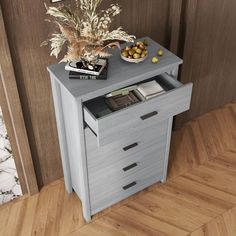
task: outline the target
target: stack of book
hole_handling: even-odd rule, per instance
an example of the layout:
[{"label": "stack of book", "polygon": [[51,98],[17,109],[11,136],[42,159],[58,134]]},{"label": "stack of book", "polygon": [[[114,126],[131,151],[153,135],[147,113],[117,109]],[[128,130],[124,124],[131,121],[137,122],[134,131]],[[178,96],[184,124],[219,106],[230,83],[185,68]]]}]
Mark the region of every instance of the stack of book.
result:
[{"label": "stack of book", "polygon": [[136,90],[135,91],[136,95],[143,101],[157,96],[163,93],[165,93],[165,90],[159,84],[156,80],[151,80],[153,81],[146,82],[138,85]]},{"label": "stack of book", "polygon": [[68,68],[66,69],[71,71],[69,71],[69,79],[73,79],[88,80],[105,80],[107,79],[108,67],[108,60],[106,60],[106,64],[100,73],[101,74],[96,75],[92,74],[84,73],[76,71],[74,71],[70,70],[69,66]]}]

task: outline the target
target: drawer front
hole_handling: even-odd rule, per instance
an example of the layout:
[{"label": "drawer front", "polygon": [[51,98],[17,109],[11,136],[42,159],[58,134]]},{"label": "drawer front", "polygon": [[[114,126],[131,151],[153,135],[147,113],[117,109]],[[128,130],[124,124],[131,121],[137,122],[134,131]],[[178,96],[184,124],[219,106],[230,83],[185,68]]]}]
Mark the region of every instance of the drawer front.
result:
[{"label": "drawer front", "polygon": [[119,180],[118,182],[106,185],[106,190],[105,192],[102,190],[98,192],[90,192],[90,199],[92,215],[120,201],[132,195],[157,182],[162,180],[163,176],[163,171],[159,169],[154,165],[144,170],[139,172],[139,174],[134,174],[124,179]]},{"label": "drawer front", "polygon": [[[97,135],[97,141],[99,146],[102,146],[120,138],[138,127],[141,128],[146,128],[150,127],[157,122],[171,117],[189,109],[191,97],[192,84],[189,84],[180,86],[161,95],[157,97],[137,104],[113,113],[109,115],[98,119],[95,118],[85,106],[84,111],[84,117],[85,121],[93,130]],[[173,79],[166,75],[168,80],[172,81]]]},{"label": "drawer front", "polygon": [[106,185],[118,182],[122,179],[126,179],[128,176],[132,176],[133,174],[137,174],[141,171],[147,169],[149,172],[149,167],[155,166],[159,170],[163,169],[165,154],[165,145],[160,146],[162,147],[157,147],[154,145],[147,149],[145,153],[139,153],[135,155],[125,159],[119,161],[113,164],[97,168],[97,169],[88,171],[89,184],[91,192],[101,192],[106,193]]},{"label": "drawer front", "polygon": [[138,127],[135,129],[130,131],[131,133],[125,136],[125,135],[120,139],[106,145],[99,147],[97,145],[97,141],[96,137],[89,128],[85,128],[85,138],[87,158],[87,163],[89,172],[95,172],[99,169],[117,163],[121,161],[125,164],[133,160],[133,158],[138,154],[141,156],[145,156],[145,154],[150,147],[155,146],[157,150],[161,148],[165,145],[167,137],[168,119],[160,122],[156,122],[156,124],[147,129],[143,129]]}]

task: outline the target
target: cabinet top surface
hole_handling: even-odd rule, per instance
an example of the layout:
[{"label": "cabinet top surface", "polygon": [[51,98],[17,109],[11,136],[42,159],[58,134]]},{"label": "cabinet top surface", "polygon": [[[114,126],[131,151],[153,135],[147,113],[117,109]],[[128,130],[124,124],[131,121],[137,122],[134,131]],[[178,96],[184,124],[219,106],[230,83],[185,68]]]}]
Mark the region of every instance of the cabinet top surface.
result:
[{"label": "cabinet top surface", "polygon": [[[66,63],[55,64],[48,67],[51,77],[55,79],[61,84],[76,98],[80,99],[84,101],[100,96],[115,90],[129,85],[149,78],[162,73],[182,63],[182,60],[172,53],[148,37],[144,37],[135,41],[142,41],[145,39],[147,39],[149,43],[148,50],[148,56],[146,60],[138,64],[126,62],[121,59],[119,49],[112,49],[111,51],[113,55],[109,58],[109,62],[107,80],[83,80],[69,79],[69,72],[64,69]],[[163,57],[159,57],[159,62],[154,65],[151,60],[153,56],[157,56],[157,50],[161,48],[164,52]],[[122,44],[121,46],[122,48],[127,44]]]}]

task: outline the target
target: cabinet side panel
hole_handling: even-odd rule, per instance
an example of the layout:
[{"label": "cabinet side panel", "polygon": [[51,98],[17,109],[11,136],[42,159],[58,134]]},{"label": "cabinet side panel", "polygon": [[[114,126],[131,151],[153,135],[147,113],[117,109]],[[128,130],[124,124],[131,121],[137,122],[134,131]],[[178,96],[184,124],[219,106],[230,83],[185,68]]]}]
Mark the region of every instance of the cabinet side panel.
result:
[{"label": "cabinet side panel", "polygon": [[61,96],[61,92],[59,83],[53,78],[51,78],[52,91],[53,95],[54,106],[56,118],[58,134],[59,141],[60,145],[61,157],[62,162],[63,170],[65,185],[67,192],[70,193],[72,192],[71,171],[70,173],[69,159],[67,145],[67,140],[65,130],[65,126],[63,112]]},{"label": "cabinet side panel", "polygon": [[84,218],[88,221],[91,219],[90,210],[90,205],[88,189],[87,170],[87,165],[85,147],[84,140],[83,117],[81,101],[77,101],[65,88],[61,88],[62,100],[63,108],[63,112],[65,119],[65,123],[67,142],[71,172],[72,186],[74,190],[80,198],[82,202],[82,206]]},{"label": "cabinet side panel", "polygon": [[166,144],[165,157],[163,173],[163,177],[162,182],[165,182],[167,178],[168,163],[169,159],[169,155],[170,145],[171,139],[172,129],[173,117],[172,117],[168,119],[168,124],[167,133]]},{"label": "cabinet side panel", "polygon": [[77,151],[79,148],[78,140],[76,136],[77,136],[75,126],[76,121],[73,112],[73,99],[64,88],[61,88],[63,114],[65,121],[65,130],[67,142],[68,154],[69,159],[69,163],[71,174],[72,187],[77,194],[81,199],[81,191],[80,189],[81,187],[79,183],[80,177],[79,164],[79,160],[80,152]]}]

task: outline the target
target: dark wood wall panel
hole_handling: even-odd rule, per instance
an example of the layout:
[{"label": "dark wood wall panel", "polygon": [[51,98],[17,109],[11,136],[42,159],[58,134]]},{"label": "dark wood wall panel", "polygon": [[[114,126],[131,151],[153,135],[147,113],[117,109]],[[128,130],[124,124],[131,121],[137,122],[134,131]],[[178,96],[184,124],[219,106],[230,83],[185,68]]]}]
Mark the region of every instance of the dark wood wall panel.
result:
[{"label": "dark wood wall panel", "polygon": [[[46,38],[50,31],[49,24],[44,21],[45,15],[44,1],[50,6],[50,1],[34,0],[23,0],[19,1],[11,0],[1,0],[2,9],[9,41],[15,73],[24,115],[28,135],[32,154],[38,182],[40,186],[48,183],[58,178],[62,177],[62,173],[57,135],[49,76],[46,70],[47,65],[58,62],[57,60],[49,56],[49,48],[39,48],[40,43]],[[137,35],[138,37],[148,35],[167,47],[170,40],[169,1],[165,0],[149,0],[145,1],[141,0],[128,0],[112,1],[108,0],[103,3],[106,4],[117,2],[122,5],[123,10],[120,16],[118,16],[114,23],[114,27],[122,25],[129,33]],[[73,1],[63,1],[68,3]]]},{"label": "dark wood wall panel", "polygon": [[185,29],[185,34],[181,42],[184,49],[183,54],[184,63],[182,68],[181,81],[184,82],[193,81],[193,91],[191,109],[187,112],[177,117],[177,126],[181,126],[183,123],[233,100],[236,99],[236,26],[236,0],[210,0],[204,1],[188,0],[183,3],[185,3],[185,15],[183,17],[182,25]]}]

